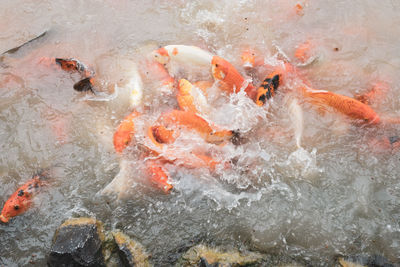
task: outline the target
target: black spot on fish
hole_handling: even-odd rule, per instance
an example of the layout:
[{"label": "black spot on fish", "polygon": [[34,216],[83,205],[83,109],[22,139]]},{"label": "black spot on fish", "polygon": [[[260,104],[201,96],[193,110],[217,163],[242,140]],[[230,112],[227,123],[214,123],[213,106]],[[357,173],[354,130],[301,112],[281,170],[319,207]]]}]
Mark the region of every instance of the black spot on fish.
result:
[{"label": "black spot on fish", "polygon": [[271,80],[271,82],[275,90],[277,89],[280,83],[280,78],[278,74],[274,76]]},{"label": "black spot on fish", "polygon": [[270,87],[269,87],[266,93],[266,98],[269,99],[272,97],[272,90],[274,90]]},{"label": "black spot on fish", "polygon": [[266,100],[266,96],[267,95],[264,94],[260,95],[260,96],[258,100],[262,102],[264,105]]},{"label": "black spot on fish", "polygon": [[14,209],[17,210],[19,210],[20,207],[18,205],[14,205]]},{"label": "black spot on fish", "polygon": [[35,181],[34,186],[35,188],[39,188],[39,184],[36,182]]},{"label": "black spot on fish", "polygon": [[23,196],[24,195],[24,191],[22,189],[18,191],[18,196]]}]

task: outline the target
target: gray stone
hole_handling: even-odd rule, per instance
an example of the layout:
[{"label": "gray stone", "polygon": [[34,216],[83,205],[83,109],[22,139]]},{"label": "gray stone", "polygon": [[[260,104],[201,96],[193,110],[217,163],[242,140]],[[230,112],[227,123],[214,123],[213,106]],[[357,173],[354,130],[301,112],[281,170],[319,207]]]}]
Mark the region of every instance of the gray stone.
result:
[{"label": "gray stone", "polygon": [[73,218],[75,219],[70,219],[63,223],[57,230],[54,236],[50,254],[47,262],[49,267],[76,266],[105,266],[103,252],[102,244],[105,238],[102,223],[92,218]]}]

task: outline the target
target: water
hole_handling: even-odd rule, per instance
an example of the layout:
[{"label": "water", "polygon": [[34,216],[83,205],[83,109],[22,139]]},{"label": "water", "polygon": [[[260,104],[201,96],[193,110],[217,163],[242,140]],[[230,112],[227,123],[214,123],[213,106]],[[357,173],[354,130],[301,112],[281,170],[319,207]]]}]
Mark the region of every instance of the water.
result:
[{"label": "water", "polygon": [[[399,115],[399,47],[397,42],[400,4],[394,1],[305,1],[304,16],[297,15],[294,9],[296,1],[122,1],[2,1],[0,20],[0,51],[6,51],[47,30],[45,37],[24,47],[4,60],[5,67],[0,68],[0,145],[3,152],[0,156],[0,200],[1,204],[39,168],[57,164],[59,173],[35,200],[35,206],[25,214],[14,219],[7,225],[0,225],[0,263],[7,266],[44,265],[54,231],[61,222],[72,216],[93,216],[103,221],[107,228],[118,228],[142,242],[153,255],[154,262],[159,265],[168,265],[190,246],[201,241],[214,245],[242,248],[286,256],[307,264],[331,266],[336,255],[364,254],[379,254],[398,262],[400,249],[398,153],[389,151],[377,152],[368,145],[371,138],[398,134],[398,127],[372,129],[353,126],[337,114],[320,115],[311,105],[302,103],[305,123],[301,149],[297,151],[293,128],[284,99],[291,86],[283,89],[266,108],[251,107],[244,96],[214,98],[214,120],[226,125],[230,118],[235,126],[242,129],[247,142],[239,146],[228,145],[214,154],[220,159],[235,161],[231,169],[211,173],[207,170],[168,166],[176,190],[168,196],[151,187],[140,174],[143,170],[134,148],[129,159],[136,167],[129,170],[131,177],[126,198],[119,201],[98,194],[119,171],[119,159],[112,149],[112,134],[120,121],[129,111],[126,101],[89,101],[85,95],[73,91],[72,87],[79,77],[39,64],[42,57],[75,57],[94,68],[98,76],[99,87],[106,95],[113,92],[114,85],[125,82],[127,66],[132,62],[138,62],[159,45],[176,44],[196,45],[221,56],[239,67],[241,51],[248,47],[254,48],[267,62],[276,62],[277,49],[283,51],[294,64],[299,63],[293,56],[296,46],[308,40],[315,44],[313,63],[299,68],[314,88],[329,90],[350,96],[364,92],[379,80],[391,85],[387,95],[372,105],[379,114]],[[145,114],[154,121],[162,111],[176,104],[172,93],[158,93],[155,80],[145,75]],[[267,70],[261,70],[255,79],[261,79]]]}]

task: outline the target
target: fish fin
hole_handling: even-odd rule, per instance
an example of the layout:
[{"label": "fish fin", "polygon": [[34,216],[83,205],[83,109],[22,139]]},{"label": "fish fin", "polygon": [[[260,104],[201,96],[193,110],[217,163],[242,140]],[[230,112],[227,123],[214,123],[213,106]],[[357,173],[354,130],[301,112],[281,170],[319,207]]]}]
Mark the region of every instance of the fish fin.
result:
[{"label": "fish fin", "polygon": [[95,93],[93,83],[93,79],[92,77],[88,77],[81,80],[74,84],[73,89],[79,92],[85,92],[90,91],[93,93]]}]

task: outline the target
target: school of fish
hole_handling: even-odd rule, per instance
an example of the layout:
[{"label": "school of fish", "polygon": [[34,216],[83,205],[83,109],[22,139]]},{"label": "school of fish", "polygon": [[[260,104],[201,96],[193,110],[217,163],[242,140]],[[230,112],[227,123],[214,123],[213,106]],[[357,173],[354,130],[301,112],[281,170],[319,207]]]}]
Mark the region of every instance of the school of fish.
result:
[{"label": "school of fish", "polygon": [[[260,79],[261,83],[256,86],[246,73],[240,73],[238,69],[224,58],[195,46],[183,45],[168,45],[155,50],[148,55],[146,62],[141,65],[160,82],[160,89],[175,93],[177,105],[162,113],[151,124],[144,127],[140,121],[146,114],[137,108],[143,100],[146,91],[143,87],[142,77],[135,64],[131,69],[131,78],[127,84],[130,107],[114,132],[113,141],[114,149],[120,159],[120,172],[109,185],[105,187],[102,193],[120,195],[126,190],[120,180],[125,178],[128,166],[129,147],[140,147],[140,158],[145,164],[147,179],[166,194],[173,189],[173,178],[165,166],[170,164],[189,169],[206,168],[212,173],[217,168],[227,169],[231,167],[229,161],[223,162],[213,157],[208,147],[218,151],[230,142],[236,145],[240,145],[241,134],[240,130],[218,125],[208,118],[214,107],[206,100],[211,87],[217,88],[220,94],[230,95],[242,92],[259,108],[268,108],[267,102],[279,93],[286,95],[282,105],[286,105],[293,125],[296,147],[301,149],[304,124],[303,111],[306,102],[319,111],[322,116],[326,112],[339,114],[355,125],[376,127],[400,123],[400,119],[379,115],[367,104],[375,95],[380,94],[380,87],[374,87],[372,91],[354,98],[323,90],[313,89],[309,82],[298,74],[296,66],[286,60],[281,60],[278,65],[271,66],[259,59],[261,55],[249,50],[243,51],[241,69],[256,72],[261,65],[271,71]],[[5,203],[0,216],[0,220],[4,223],[28,210],[34,197],[45,183],[44,174],[37,174],[14,192]],[[41,63],[60,68],[64,71],[78,73],[81,79],[72,87],[77,91],[89,94],[96,94],[96,77],[94,71],[75,58],[42,58]],[[179,67],[186,65],[209,70],[210,79],[193,81],[183,78],[176,80]],[[175,143],[184,135],[193,135],[202,139],[208,145],[200,148],[188,144],[189,149],[183,150]],[[384,143],[386,149],[393,149],[399,147],[399,137],[378,137],[380,144]],[[299,46],[294,56],[302,62],[308,61],[309,42]],[[142,138],[136,137],[139,131]],[[285,85],[285,91],[280,90]]]}]

